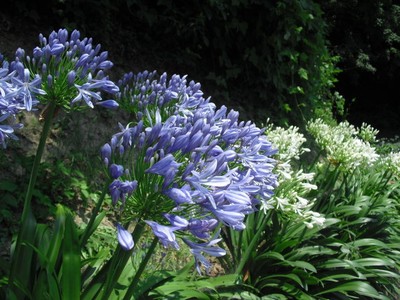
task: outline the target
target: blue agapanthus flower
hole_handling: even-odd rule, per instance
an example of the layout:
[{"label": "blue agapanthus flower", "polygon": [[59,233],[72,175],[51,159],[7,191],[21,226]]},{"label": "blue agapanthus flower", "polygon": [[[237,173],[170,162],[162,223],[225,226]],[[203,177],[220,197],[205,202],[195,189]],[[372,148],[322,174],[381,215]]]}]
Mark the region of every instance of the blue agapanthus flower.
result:
[{"label": "blue agapanthus flower", "polygon": [[47,104],[52,102],[68,111],[96,105],[111,109],[117,108],[118,104],[111,96],[119,92],[119,87],[104,74],[113,64],[107,58],[107,51],[100,52],[100,45],[92,45],[92,39],[85,38],[81,40],[79,31],[75,30],[70,34],[65,28],[51,33],[47,39],[40,33],[39,38],[40,46],[34,48],[32,56],[26,55],[25,50],[18,48],[15,54],[15,60],[8,64],[0,53],[0,144],[5,147],[8,139],[17,139],[14,130],[21,128],[22,124],[16,123],[16,115],[24,110],[33,112],[39,104]]},{"label": "blue agapanthus flower", "polygon": [[[34,78],[36,77],[41,78],[41,89],[46,92],[46,97],[39,97],[40,101],[45,104],[49,102],[54,101],[66,110],[77,109],[86,106],[93,108],[95,103],[110,108],[114,108],[118,106],[117,102],[111,98],[111,95],[119,92],[118,88],[104,73],[113,66],[112,62],[107,59],[108,55],[107,51],[100,52],[102,46],[93,44],[92,38],[86,38],[80,39],[80,32],[75,30],[70,34],[65,28],[51,33],[48,38],[44,37],[41,33],[39,36],[39,46],[35,47],[33,51],[32,56],[28,56],[23,49],[16,50],[16,58],[10,65],[10,69],[16,71],[16,77],[20,86],[22,86],[27,90],[31,90],[36,87],[33,83],[29,85],[25,84],[27,76],[24,70],[28,70],[28,77]],[[30,103],[29,98],[26,99],[26,106],[29,111]],[[103,100],[103,93],[110,97]]]},{"label": "blue agapanthus flower", "polygon": [[0,146],[1,144],[3,148],[6,148],[7,142],[8,139],[18,140],[18,138],[14,133],[14,129],[19,129],[23,127],[23,124],[14,124],[10,125],[6,124],[2,124],[3,121],[8,119],[10,115],[11,114],[2,114],[4,115],[0,115]]},{"label": "blue agapanthus flower", "polygon": [[119,176],[118,180],[122,182],[135,182],[135,189],[128,194],[115,194],[115,183],[110,184],[110,191],[118,216],[122,222],[145,221],[164,245],[179,249],[178,239],[183,238],[185,243],[189,246],[197,261],[209,269],[210,265],[206,261],[202,253],[217,256],[225,255],[225,251],[215,246],[218,241],[218,229],[222,226],[228,226],[236,230],[245,229],[245,216],[256,211],[259,204],[266,201],[270,198],[277,183],[277,176],[271,172],[276,162],[270,157],[277,152],[265,135],[264,131],[251,122],[239,121],[239,114],[223,106],[217,109],[215,104],[204,98],[198,83],[187,82],[186,77],[175,75],[168,80],[167,75],[163,74],[159,77],[153,72],[144,72],[137,75],[127,74],[119,83],[120,92],[117,101],[124,107],[129,107],[135,118],[128,126],[120,126],[121,131],[115,134],[107,144],[102,147],[102,159],[109,168],[112,177]]},{"label": "blue agapanthus flower", "polygon": [[41,79],[37,74],[32,80],[31,77],[30,72],[27,68],[24,68],[22,74],[19,79],[17,76],[11,78],[13,85],[16,90],[17,95],[23,99],[23,105],[27,111],[31,111],[35,100],[35,95],[46,95],[46,92],[40,88],[41,84]]},{"label": "blue agapanthus flower", "polygon": [[119,242],[119,243],[123,249],[128,251],[132,249],[134,247],[134,243],[133,238],[130,232],[124,228],[119,224],[117,224],[117,238]]},{"label": "blue agapanthus flower", "polygon": [[22,128],[23,124],[17,123],[16,115],[24,110],[34,110],[38,102],[36,97],[39,95],[44,95],[45,93],[40,87],[41,79],[37,76],[31,78],[28,70],[20,66],[19,72],[23,73],[23,77],[18,79],[17,75],[18,73],[16,70],[12,71],[8,62],[4,60],[3,56],[0,53],[0,145],[5,148],[9,139],[18,140],[17,136],[14,134],[14,130]]}]

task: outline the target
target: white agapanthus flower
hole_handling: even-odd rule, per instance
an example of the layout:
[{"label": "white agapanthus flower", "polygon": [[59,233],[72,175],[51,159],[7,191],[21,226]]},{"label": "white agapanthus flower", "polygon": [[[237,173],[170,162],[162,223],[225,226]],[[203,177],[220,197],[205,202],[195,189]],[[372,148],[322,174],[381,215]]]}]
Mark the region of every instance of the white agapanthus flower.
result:
[{"label": "white agapanthus flower", "polygon": [[374,143],[377,141],[377,135],[379,132],[379,131],[368,124],[363,122],[359,130],[359,135],[361,138],[363,140],[367,142]]},{"label": "white agapanthus flower", "polygon": [[267,128],[267,134],[270,141],[279,149],[279,153],[277,154],[277,158],[282,161],[289,161],[293,159],[298,160],[301,154],[305,152],[309,152],[309,149],[301,146],[307,141],[304,135],[298,132],[299,128],[292,126],[286,129],[279,127],[274,128],[274,130],[271,126]]},{"label": "white agapanthus flower", "polygon": [[312,211],[307,211],[306,214],[306,219],[310,220],[305,222],[304,222],[307,227],[311,229],[312,228],[316,225],[317,226],[323,226],[325,222],[325,217],[320,214],[320,213]]},{"label": "white agapanthus flower", "polygon": [[[320,119],[310,121],[306,128],[322,151],[322,155],[314,166],[318,173],[333,166],[343,172],[363,171],[369,171],[373,168],[391,172],[395,175],[400,176],[400,153],[395,151],[379,155],[376,149],[378,131],[369,125],[363,123],[359,129],[345,121],[334,125],[328,124]],[[282,212],[288,217],[301,218],[307,227],[322,226],[325,221],[324,215],[311,210],[316,199],[310,199],[310,192],[316,189],[314,174],[305,172],[299,167],[297,162],[302,154],[311,150],[302,146],[307,140],[297,127],[292,126],[286,129],[270,125],[266,131],[270,140],[279,150],[275,157],[278,162],[275,168],[278,178],[279,185],[275,190],[275,195],[261,207],[265,211],[273,209]]]},{"label": "white agapanthus flower", "polygon": [[369,141],[374,141],[377,131],[370,126],[364,124],[359,130],[347,122],[342,122],[335,126],[331,126],[325,123],[320,118],[307,123],[307,128],[310,134],[314,137],[316,142],[321,148],[321,149],[326,151],[327,158],[332,164],[340,167],[344,171],[352,171],[357,168],[365,168],[369,167],[375,163],[379,157],[374,147],[370,145]]},{"label": "white agapanthus flower", "polygon": [[294,166],[296,161],[299,160],[302,154],[311,150],[302,146],[307,141],[303,134],[299,133],[299,128],[292,126],[286,129],[279,127],[274,128],[271,124],[266,131],[269,139],[279,150],[275,157],[278,161],[275,170],[279,175],[278,180],[279,185],[275,190],[275,195],[261,206],[264,211],[275,209],[284,212],[289,217],[295,215],[303,220],[307,227],[320,226],[325,220],[323,216],[310,210],[315,200],[306,199],[311,190],[317,189],[317,186],[313,183],[315,174],[313,173],[306,173],[302,170]]},{"label": "white agapanthus flower", "polygon": [[379,166],[386,170],[388,170],[397,176],[400,176],[400,152],[391,152],[381,157],[379,164]]}]

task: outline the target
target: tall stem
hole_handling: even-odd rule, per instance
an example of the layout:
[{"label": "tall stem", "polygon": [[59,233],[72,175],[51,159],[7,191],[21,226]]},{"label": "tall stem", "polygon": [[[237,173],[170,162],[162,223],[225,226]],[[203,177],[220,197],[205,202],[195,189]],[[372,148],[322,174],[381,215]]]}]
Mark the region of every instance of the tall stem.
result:
[{"label": "tall stem", "polygon": [[39,143],[34,160],[31,172],[30,179],[27,192],[25,198],[23,211],[22,216],[22,221],[23,223],[31,209],[31,202],[33,191],[35,186],[41,159],[43,155],[46,143],[47,138],[51,130],[51,126],[53,121],[54,114],[56,109],[56,105],[55,101],[51,101],[49,105],[49,109],[48,113],[45,118],[43,127]]},{"label": "tall stem", "polygon": [[99,213],[103,203],[108,190],[109,184],[109,180],[105,185],[99,200],[98,201],[93,209],[91,217],[80,240],[81,247],[82,249],[85,245],[90,236],[97,227],[98,223],[94,224]]},{"label": "tall stem", "polygon": [[49,105],[49,110],[44,122],[43,128],[31,171],[28,188],[25,196],[23,209],[21,219],[21,226],[18,235],[14,252],[12,258],[10,271],[9,284],[10,288],[13,289],[15,277],[18,276],[18,280],[25,288],[29,289],[30,280],[29,280],[33,250],[28,246],[23,245],[29,245],[34,243],[36,227],[36,221],[32,212],[32,208],[31,201],[37,178],[40,164],[45,148],[47,138],[50,132],[53,119],[56,108],[56,104],[53,100]]}]

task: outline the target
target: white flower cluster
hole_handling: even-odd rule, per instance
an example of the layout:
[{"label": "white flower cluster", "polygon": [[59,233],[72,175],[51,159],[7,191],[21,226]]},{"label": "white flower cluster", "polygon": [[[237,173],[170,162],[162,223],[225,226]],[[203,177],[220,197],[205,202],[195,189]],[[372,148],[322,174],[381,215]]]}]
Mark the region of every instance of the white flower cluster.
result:
[{"label": "white flower cluster", "polygon": [[299,160],[301,154],[305,152],[311,151],[307,148],[302,147],[303,143],[307,141],[303,134],[299,133],[299,128],[292,126],[286,129],[279,127],[273,128],[271,124],[269,127],[267,127],[266,133],[269,139],[279,150],[276,158],[282,161],[287,162],[293,159]]},{"label": "white flower cluster", "polygon": [[303,134],[299,133],[297,127],[291,126],[286,129],[279,127],[273,128],[273,126],[268,126],[266,133],[269,139],[279,150],[276,156],[278,163],[275,170],[278,175],[279,186],[275,189],[274,196],[261,208],[265,211],[271,209],[275,209],[284,212],[288,217],[295,215],[303,220],[307,227],[311,228],[315,225],[322,226],[325,220],[323,216],[318,213],[311,210],[314,200],[305,199],[310,191],[318,188],[313,182],[314,178],[314,173],[304,173],[304,171],[293,166],[296,160],[299,160],[301,154],[311,151],[307,148],[303,147],[303,143],[307,141]]},{"label": "white flower cluster", "polygon": [[[337,167],[339,172],[366,171],[374,171],[386,173],[390,176],[400,176],[400,153],[398,149],[387,151],[383,155],[376,147],[379,143],[376,137],[379,131],[364,122],[359,129],[345,121],[334,125],[330,125],[320,119],[310,121],[307,125],[307,130],[323,152],[315,166],[310,166],[318,173],[332,166]],[[317,189],[315,174],[304,172],[299,163],[300,156],[310,150],[302,146],[306,141],[305,136],[299,132],[299,128],[292,126],[286,129],[269,125],[265,131],[269,139],[278,149],[278,153],[273,157],[278,161],[274,171],[278,174],[278,186],[274,192],[274,196],[261,206],[264,211],[274,209],[283,213],[289,218],[301,218],[307,227],[322,226],[325,220],[324,216],[312,210],[315,199],[311,199],[312,191]]]},{"label": "white flower cluster", "polygon": [[363,140],[367,142],[373,143],[377,142],[377,138],[376,137],[379,132],[379,130],[375,129],[371,126],[369,124],[363,123],[362,124],[359,130],[359,135],[361,138]]},{"label": "white flower cluster", "polygon": [[[369,167],[376,162],[379,157],[375,150],[375,148],[370,145],[369,141],[374,141],[377,131],[368,125],[363,125],[361,129],[356,128],[347,122],[342,122],[335,126],[330,126],[320,119],[316,119],[307,123],[307,128],[310,134],[314,137],[316,142],[321,148],[321,149],[326,151],[327,159],[333,164],[339,167],[342,171],[352,171],[357,168],[365,168]],[[362,137],[366,138],[368,140],[364,140]]]},{"label": "white flower cluster", "polygon": [[400,152],[391,152],[387,154],[383,156],[382,156],[379,162],[379,167],[380,167],[391,172],[396,176],[400,176]]}]

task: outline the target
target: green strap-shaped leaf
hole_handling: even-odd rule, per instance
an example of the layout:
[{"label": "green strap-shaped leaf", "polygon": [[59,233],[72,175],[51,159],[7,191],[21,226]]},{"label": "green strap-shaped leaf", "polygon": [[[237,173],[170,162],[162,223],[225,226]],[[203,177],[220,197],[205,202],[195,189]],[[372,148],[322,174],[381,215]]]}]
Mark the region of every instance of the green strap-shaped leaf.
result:
[{"label": "green strap-shaped leaf", "polygon": [[311,264],[305,261],[290,261],[286,260],[285,262],[289,265],[293,267],[297,267],[300,268],[316,273],[317,271],[315,267]]},{"label": "green strap-shaped leaf", "polygon": [[155,273],[147,277],[146,277],[138,283],[133,295],[133,299],[138,299],[142,298],[146,295],[147,295],[153,290],[160,286],[169,280],[173,278],[173,277],[170,272],[166,271],[162,271]]},{"label": "green strap-shaped leaf", "polygon": [[50,245],[52,235],[52,231],[50,227],[46,224],[38,224],[36,227],[35,246],[37,249],[36,253],[37,252],[39,263],[41,268],[46,268],[48,263],[48,248],[49,250],[51,243]]},{"label": "green strap-shaped leaf", "polygon": [[84,247],[86,243],[89,238],[95,231],[103,219],[105,217],[106,213],[104,210],[103,212],[99,213],[97,217],[93,220],[93,222],[88,224],[86,228],[84,230],[80,239],[81,246]]},{"label": "green strap-shaped leaf", "polygon": [[71,212],[67,211],[65,227],[65,234],[63,244],[62,272],[61,276],[62,282],[63,299],[68,300],[76,300],[80,299],[81,285],[81,268],[79,240],[76,226],[73,220]]},{"label": "green strap-shaped leaf", "polygon": [[331,288],[327,288],[325,289],[321,292],[315,295],[317,296],[325,294],[337,292],[345,294],[348,292],[352,292],[361,295],[376,299],[388,299],[381,295],[376,291],[376,289],[366,282],[362,281],[351,281],[353,282],[342,283],[344,284],[339,284]]},{"label": "green strap-shaped leaf", "polygon": [[66,212],[65,208],[61,205],[57,205],[56,213],[56,217],[53,234],[47,254],[48,260],[48,269],[49,273],[53,273],[57,262],[60,255],[61,246],[64,238],[65,230],[66,216]]},{"label": "green strap-shaped leaf", "polygon": [[34,251],[30,245],[33,245],[34,243],[36,228],[37,223],[30,209],[27,213],[25,221],[21,224],[21,228],[18,237],[16,248],[14,253],[12,253],[12,259],[9,282],[10,284],[10,288],[14,290],[13,294],[18,298],[22,297],[22,294],[25,294],[32,289],[32,284],[34,275],[32,267],[33,267],[32,260],[33,255]]}]

